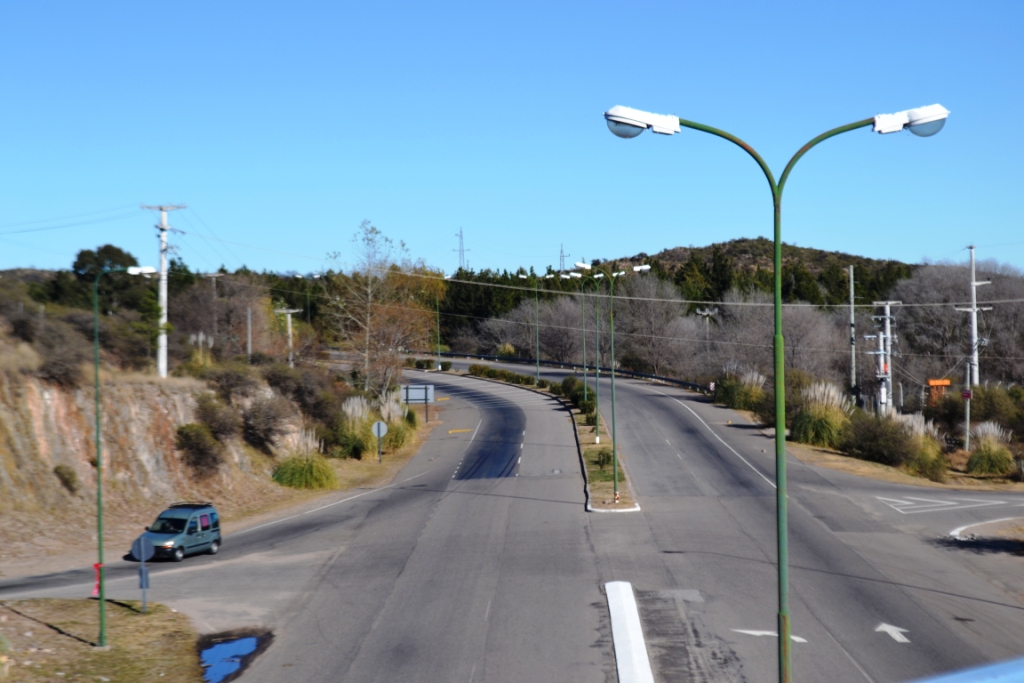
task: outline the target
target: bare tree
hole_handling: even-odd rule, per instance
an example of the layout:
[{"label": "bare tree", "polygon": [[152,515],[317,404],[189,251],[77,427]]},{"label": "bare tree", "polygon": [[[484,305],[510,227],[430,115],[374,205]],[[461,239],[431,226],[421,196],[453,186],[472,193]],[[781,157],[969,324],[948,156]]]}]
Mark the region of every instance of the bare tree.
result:
[{"label": "bare tree", "polygon": [[668,282],[652,276],[627,278],[619,290],[625,299],[616,301],[617,330],[625,333],[625,349],[650,368],[654,374],[662,374],[679,354],[680,341],[685,331],[681,322],[685,309],[677,288]]}]

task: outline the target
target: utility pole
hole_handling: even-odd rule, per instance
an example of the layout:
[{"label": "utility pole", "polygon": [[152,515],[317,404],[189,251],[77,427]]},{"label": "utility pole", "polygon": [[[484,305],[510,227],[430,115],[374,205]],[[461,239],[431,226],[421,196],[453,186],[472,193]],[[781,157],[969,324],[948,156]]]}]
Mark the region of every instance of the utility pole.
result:
[{"label": "utility pole", "polygon": [[717,307],[713,309],[703,308],[696,311],[696,315],[703,317],[705,321],[706,353],[710,358],[709,324],[710,318],[718,313],[719,309]]},{"label": "utility pole", "polygon": [[872,305],[884,307],[884,312],[883,316],[872,316],[876,319],[881,319],[883,327],[879,334],[878,351],[880,358],[878,378],[882,383],[880,391],[880,406],[884,407],[892,402],[894,397],[892,377],[892,345],[893,337],[891,323],[892,319],[891,306],[903,304],[899,301],[875,301]]},{"label": "utility pole", "polygon": [[290,368],[294,368],[293,346],[292,323],[291,317],[293,313],[298,313],[302,311],[302,309],[275,309],[274,313],[281,314],[286,314],[287,320],[288,348],[288,362]]},{"label": "utility pole", "polygon": [[214,339],[218,336],[217,295],[217,291],[216,284],[217,278],[222,277],[225,273],[208,273],[204,275],[211,280],[213,297],[212,302],[213,334]]},{"label": "utility pole", "polygon": [[564,245],[560,245],[560,263],[559,272],[565,272],[565,259],[570,255],[564,252]]},{"label": "utility pole", "polygon": [[854,265],[848,266],[849,274],[849,304],[851,359],[851,367],[850,384],[851,394],[857,395],[856,354],[856,334],[855,311],[855,296]]},{"label": "utility pole", "polygon": [[251,365],[252,347],[252,311],[251,307],[247,307],[247,362]]},{"label": "utility pole", "polygon": [[971,408],[972,387],[971,382],[972,368],[968,364],[966,375],[966,385],[964,393],[965,399],[965,450],[970,452]]},{"label": "utility pole", "polygon": [[979,345],[987,344],[987,340],[979,340],[978,336],[977,313],[981,311],[990,311],[993,307],[977,307],[977,287],[991,284],[991,280],[977,281],[975,269],[975,247],[970,245],[970,270],[971,304],[970,308],[956,308],[957,311],[970,312],[971,338],[971,352],[967,390],[980,383],[979,374]]},{"label": "utility pole", "polygon": [[167,222],[167,212],[187,208],[186,204],[180,205],[160,205],[156,206],[142,205],[141,209],[150,210],[158,210],[160,214],[160,223],[155,227],[159,230],[160,250],[158,301],[160,308],[158,344],[158,374],[160,378],[166,378],[168,371],[167,346],[167,336],[166,331],[168,319],[167,315],[168,299],[167,291],[168,253],[167,233],[170,228]]}]

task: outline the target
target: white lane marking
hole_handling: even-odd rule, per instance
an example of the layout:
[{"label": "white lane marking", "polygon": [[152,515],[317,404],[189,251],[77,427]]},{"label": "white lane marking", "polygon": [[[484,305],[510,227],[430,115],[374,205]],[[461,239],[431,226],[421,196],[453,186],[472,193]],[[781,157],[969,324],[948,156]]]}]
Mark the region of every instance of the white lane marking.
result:
[{"label": "white lane marking", "polygon": [[521,455],[518,460],[517,464],[521,464]]},{"label": "white lane marking", "polygon": [[[751,635],[756,637],[765,636],[778,637],[777,632],[773,631],[752,630],[734,629],[730,629],[731,631],[744,634]],[[792,642],[805,643],[809,642],[805,639],[791,634],[791,638]]]},{"label": "white lane marking", "polygon": [[961,541],[960,534],[967,529],[977,526],[993,523],[1013,520],[1018,518],[1014,517],[1006,517],[1008,518],[1003,518],[974,523],[962,526],[952,530],[948,535]]},{"label": "white lane marking", "polygon": [[309,514],[373,493],[395,487],[422,476],[429,472],[425,472],[396,483],[375,489],[369,490],[329,504],[298,514],[239,531],[232,534],[235,536],[293,519],[303,515]]},{"label": "white lane marking", "polygon": [[623,581],[613,581],[605,584],[611,622],[617,670],[619,683],[654,683],[654,678],[644,640],[642,627],[631,583]]},{"label": "white lane marking", "polygon": [[525,437],[526,433],[525,429],[523,432],[523,436]]},{"label": "white lane marking", "polygon": [[677,457],[681,460],[682,460],[681,454],[677,453],[676,452]]},{"label": "white lane marking", "polygon": [[667,439],[665,439],[666,443],[666,444],[671,445],[670,441]]},{"label": "white lane marking", "polygon": [[907,632],[907,630],[890,624],[882,623],[875,630],[875,632],[884,632],[891,636],[897,643],[910,643],[909,639],[902,634]]},{"label": "white lane marking", "polygon": [[470,440],[470,443],[472,443],[482,423],[482,418],[478,423],[477,427],[474,430]]},{"label": "white lane marking", "polygon": [[653,392],[667,397],[676,402],[685,408],[708,429],[710,433],[746,464],[772,487],[777,489],[776,484],[755,467],[745,458],[741,455],[727,443],[691,408],[681,401],[669,395],[657,391]]},{"label": "white lane marking", "polygon": [[875,496],[877,499],[902,514],[915,514],[927,512],[950,510],[958,510],[1007,504],[1006,501],[988,501],[965,498],[954,498],[946,500],[932,499],[907,496],[905,500]]},{"label": "white lane marking", "polygon": [[519,444],[519,450],[523,450],[523,446],[524,446],[526,442],[522,442],[524,443]]},{"label": "white lane marking", "polygon": [[485,611],[485,621],[488,619],[490,607],[492,603],[493,598],[488,601],[487,607]]}]

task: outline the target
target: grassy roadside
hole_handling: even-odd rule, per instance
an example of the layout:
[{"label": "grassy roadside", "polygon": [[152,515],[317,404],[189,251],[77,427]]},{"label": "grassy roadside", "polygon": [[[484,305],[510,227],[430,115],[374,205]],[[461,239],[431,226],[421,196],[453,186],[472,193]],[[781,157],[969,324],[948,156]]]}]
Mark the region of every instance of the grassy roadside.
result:
[{"label": "grassy roadside", "polygon": [[622,450],[618,449],[618,478],[620,499],[616,504],[614,500],[614,471],[611,459],[611,440],[603,418],[600,421],[600,443],[596,443],[598,435],[596,426],[587,425],[585,416],[574,408],[572,413],[575,420],[591,495],[590,504],[592,508],[604,510],[623,510],[635,508],[635,502],[623,468]]},{"label": "grassy roadside", "polygon": [[0,602],[0,651],[0,677],[25,683],[62,680],[73,681],[109,681],[113,683],[136,683],[140,681],[158,681],[170,683],[199,683],[203,677],[196,649],[198,635],[185,615],[159,604],[148,603],[146,615],[141,614],[141,603],[137,601],[107,601],[107,627],[109,650],[101,651],[92,647],[98,635],[98,602],[94,599],[33,599]]}]

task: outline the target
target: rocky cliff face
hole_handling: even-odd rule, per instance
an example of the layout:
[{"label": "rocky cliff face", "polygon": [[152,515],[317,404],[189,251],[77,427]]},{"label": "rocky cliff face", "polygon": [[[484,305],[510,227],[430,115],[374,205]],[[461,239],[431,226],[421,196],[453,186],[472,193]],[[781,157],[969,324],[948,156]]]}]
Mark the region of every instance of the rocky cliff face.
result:
[{"label": "rocky cliff face", "polygon": [[[217,474],[198,481],[173,447],[178,426],[194,420],[195,394],[208,390],[202,382],[189,379],[158,380],[144,376],[108,377],[102,386],[102,436],[104,508],[111,539],[137,533],[170,501],[194,499],[214,500],[225,514],[244,511],[290,495],[270,481],[273,460],[245,446],[237,438],[225,446],[225,463]],[[95,537],[96,473],[94,392],[90,385],[69,391],[16,372],[0,372],[0,517],[0,555],[5,559],[61,547],[70,533]],[[68,487],[54,471],[59,465],[65,473],[73,472],[78,485]]]}]

